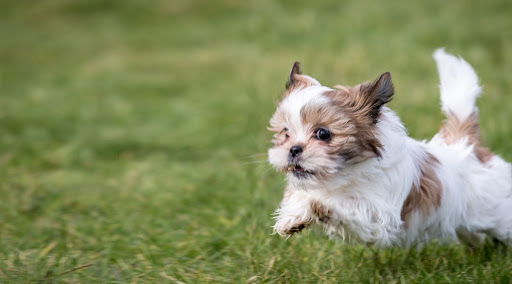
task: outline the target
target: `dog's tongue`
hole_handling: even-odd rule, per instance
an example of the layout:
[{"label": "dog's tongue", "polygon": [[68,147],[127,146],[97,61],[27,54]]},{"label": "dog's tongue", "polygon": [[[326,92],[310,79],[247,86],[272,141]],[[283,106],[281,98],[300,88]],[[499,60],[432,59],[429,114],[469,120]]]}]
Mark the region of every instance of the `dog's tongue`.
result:
[{"label": "dog's tongue", "polygon": [[294,170],[297,171],[301,172],[305,170],[304,169],[298,165],[295,165]]}]

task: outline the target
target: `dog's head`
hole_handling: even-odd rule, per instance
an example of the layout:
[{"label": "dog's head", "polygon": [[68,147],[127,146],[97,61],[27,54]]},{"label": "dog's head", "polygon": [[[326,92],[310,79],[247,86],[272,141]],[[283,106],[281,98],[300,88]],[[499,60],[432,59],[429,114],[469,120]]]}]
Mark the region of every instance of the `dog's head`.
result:
[{"label": "dog's head", "polygon": [[334,89],[322,86],[318,81],[306,75],[301,75],[298,61],[292,67],[283,97],[270,121],[269,130],[275,133],[272,141],[274,145],[268,150],[269,162],[279,171],[286,172],[289,180],[293,183],[300,184],[321,183],[337,176],[346,169],[369,159],[381,157],[382,146],[377,137],[377,126],[382,106],[389,101],[394,92],[390,73],[384,73],[372,83],[363,83],[354,87],[338,86]]}]

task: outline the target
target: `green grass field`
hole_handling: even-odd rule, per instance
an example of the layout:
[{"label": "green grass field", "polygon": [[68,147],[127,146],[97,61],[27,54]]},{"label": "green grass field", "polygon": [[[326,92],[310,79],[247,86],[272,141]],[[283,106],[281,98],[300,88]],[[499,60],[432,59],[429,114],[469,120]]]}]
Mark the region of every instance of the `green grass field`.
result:
[{"label": "green grass field", "polygon": [[346,245],[314,231],[285,240],[271,234],[272,214],[279,204],[284,180],[265,161],[271,135],[266,128],[293,61],[299,60],[304,71],[329,86],[338,83],[352,85],[375,78],[386,70],[392,73],[397,95],[389,106],[398,112],[414,138],[427,139],[437,132],[442,119],[439,108],[437,72],[430,54],[440,46],[467,59],[479,73],[485,92],[479,102],[483,140],[497,153],[512,162],[512,2],[508,0],[404,1],[279,1],[263,0],[103,1],[44,0],[38,1],[2,1],[0,18],[0,283],[83,283],[92,282],[115,283],[203,283],[352,283],[356,282],[417,283],[512,283],[512,251],[488,246],[472,251],[458,244],[440,245],[434,242],[421,249],[380,249]]}]

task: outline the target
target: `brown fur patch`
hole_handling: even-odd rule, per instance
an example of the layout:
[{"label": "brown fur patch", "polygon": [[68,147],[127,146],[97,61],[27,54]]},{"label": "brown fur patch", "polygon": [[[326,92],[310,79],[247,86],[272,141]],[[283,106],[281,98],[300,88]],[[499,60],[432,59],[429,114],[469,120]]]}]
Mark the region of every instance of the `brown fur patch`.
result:
[{"label": "brown fur patch", "polygon": [[467,138],[467,145],[474,145],[474,152],[480,162],[484,164],[488,162],[493,156],[493,155],[488,148],[481,146],[480,133],[479,131],[478,116],[477,112],[473,112],[469,117],[462,121],[461,121],[454,115],[450,113],[446,115],[447,117],[441,128],[439,133],[447,144],[452,144],[461,139]]},{"label": "brown fur patch", "polygon": [[350,160],[355,163],[360,162],[372,157],[381,157],[382,146],[375,135],[375,124],[378,123],[382,106],[391,100],[394,90],[391,80],[391,76],[387,71],[374,81],[370,83],[364,83],[351,88],[340,85],[334,86],[338,89],[324,94],[332,100],[332,105],[323,107],[322,109],[304,110],[300,113],[303,115],[303,122],[317,121],[330,129],[335,136],[330,143],[338,154],[345,157],[346,162]]},{"label": "brown fur patch", "polygon": [[426,218],[432,208],[439,208],[441,201],[442,189],[440,181],[435,172],[435,168],[439,163],[438,159],[430,153],[425,153],[428,155],[424,160],[420,161],[418,166],[421,173],[419,181],[413,185],[408,196],[404,202],[401,212],[401,219],[406,222],[411,213],[417,210],[419,210],[424,218]]},{"label": "brown fur patch", "polygon": [[330,210],[325,207],[318,201],[314,202],[311,202],[311,208],[313,215],[315,215],[317,222],[328,222],[331,218],[331,214]]},{"label": "brown fur patch", "polygon": [[349,91],[349,88],[345,86],[337,84],[338,85],[332,86],[336,89],[337,89],[347,92]]},{"label": "brown fur patch", "polygon": [[369,95],[362,93],[360,86],[331,91],[324,94],[330,99],[330,103],[321,105],[306,105],[301,111],[302,121],[304,125],[309,125],[311,132],[321,127],[327,127],[332,134],[332,138],[328,143],[331,150],[329,154],[336,154],[343,157],[346,162],[356,163],[361,162],[370,158],[380,156],[382,146],[375,135],[375,125],[373,117],[368,116],[366,106],[368,102],[361,98]]}]

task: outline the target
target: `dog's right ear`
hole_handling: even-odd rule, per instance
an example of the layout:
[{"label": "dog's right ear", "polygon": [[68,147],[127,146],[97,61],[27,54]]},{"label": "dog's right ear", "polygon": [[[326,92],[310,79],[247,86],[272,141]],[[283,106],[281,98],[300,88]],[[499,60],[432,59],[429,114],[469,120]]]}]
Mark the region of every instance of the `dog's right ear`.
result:
[{"label": "dog's right ear", "polygon": [[290,72],[288,81],[286,83],[286,89],[290,89],[292,87],[296,84],[298,84],[301,78],[300,74],[302,73],[300,69],[300,63],[296,61],[292,66]]},{"label": "dog's right ear", "polygon": [[319,82],[313,78],[307,75],[302,75],[302,73],[300,69],[300,63],[295,61],[293,65],[292,65],[288,79],[286,83],[286,90],[284,94],[283,93],[283,97],[285,97],[292,91],[298,89],[300,89],[312,86],[320,86]]}]

